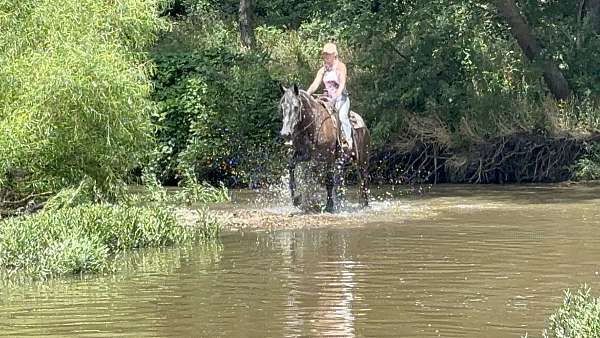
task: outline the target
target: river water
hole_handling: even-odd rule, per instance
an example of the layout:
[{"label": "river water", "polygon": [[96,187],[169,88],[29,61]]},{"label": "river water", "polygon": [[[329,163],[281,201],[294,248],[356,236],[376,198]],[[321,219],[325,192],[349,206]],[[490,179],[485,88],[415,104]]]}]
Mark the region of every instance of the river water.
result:
[{"label": "river water", "polygon": [[[319,216],[310,217],[305,229],[224,233],[220,245],[154,249],[120,256],[116,274],[52,280],[44,283],[3,288],[0,292],[0,336],[68,336],[109,337],[119,336],[278,337],[520,337],[528,333],[529,337],[539,337],[548,317],[562,301],[564,288],[574,289],[587,282],[595,295],[600,294],[600,186],[572,185],[468,186],[432,186],[419,192],[385,189],[374,191],[379,197],[368,211],[345,211],[318,228]],[[229,208],[259,208],[252,192],[238,192]],[[263,207],[290,213],[283,207],[265,201]]]}]

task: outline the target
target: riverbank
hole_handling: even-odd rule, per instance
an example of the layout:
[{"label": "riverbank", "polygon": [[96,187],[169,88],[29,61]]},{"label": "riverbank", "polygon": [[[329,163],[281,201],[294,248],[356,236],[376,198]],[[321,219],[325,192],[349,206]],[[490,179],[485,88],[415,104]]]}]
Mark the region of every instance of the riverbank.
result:
[{"label": "riverbank", "polygon": [[34,279],[44,279],[67,275],[89,273],[102,273],[110,270],[114,257],[123,252],[141,248],[170,246],[181,243],[215,239],[218,235],[218,225],[208,222],[206,218],[199,218],[194,227],[183,226],[168,208],[123,206],[103,204],[84,204],[77,206],[11,218],[0,222],[0,280],[15,276]]},{"label": "riverbank", "polygon": [[[598,179],[597,157],[598,153],[597,143],[600,137],[597,133],[576,134],[563,130],[554,134],[542,132],[521,132],[508,134],[487,139],[476,139],[468,141],[452,142],[452,136],[444,134],[443,138],[432,131],[414,128],[412,134],[408,131],[401,137],[375,150],[371,159],[371,175],[376,182],[411,183],[441,183],[458,184],[473,183],[494,184],[566,182],[573,179],[582,180]],[[437,136],[427,138],[430,133]]]}]

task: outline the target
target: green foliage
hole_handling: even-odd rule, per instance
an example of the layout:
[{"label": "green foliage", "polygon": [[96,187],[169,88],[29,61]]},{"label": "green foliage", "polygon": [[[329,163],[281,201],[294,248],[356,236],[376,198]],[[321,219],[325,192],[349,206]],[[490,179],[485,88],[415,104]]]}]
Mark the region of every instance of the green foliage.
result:
[{"label": "green foliage", "polygon": [[215,202],[229,201],[230,199],[228,190],[222,183],[218,189],[205,182],[199,183],[195,174],[190,168],[184,171],[182,180],[179,183],[179,188],[175,195],[175,200],[179,202],[188,205],[199,203],[203,203],[203,204]]},{"label": "green foliage", "polygon": [[302,25],[317,17],[323,13],[328,13],[334,10],[337,5],[336,0],[325,0],[308,2],[301,0],[274,0],[262,1],[260,0],[256,2],[256,13],[259,24],[268,25],[274,27],[284,27],[290,29],[297,29]]},{"label": "green foliage", "polygon": [[[276,105],[279,95],[277,84],[271,77],[263,65],[265,61],[263,56],[259,54],[222,55],[231,60],[230,64],[225,63],[221,71],[210,78],[217,80],[209,84],[210,90],[206,97],[211,101],[206,104],[213,109],[205,115],[199,114],[190,124],[190,138],[186,148],[182,154],[183,161],[189,165],[193,165],[198,173],[203,177],[226,175],[220,179],[225,179],[230,175],[236,175],[241,181],[232,184],[251,184],[248,170],[253,169],[243,163],[254,156],[257,147],[271,145],[278,136],[279,123]],[[222,82],[215,82],[220,78]]]},{"label": "green foliage", "polygon": [[581,133],[594,132],[600,131],[600,111],[599,98],[589,95],[585,95],[580,97],[575,97],[566,102],[563,102],[557,105],[555,114],[557,117],[559,125],[563,129]]},{"label": "green foliage", "polygon": [[[483,0],[409,1],[324,0],[310,3],[297,0],[256,1],[258,49],[250,51],[241,48],[237,26],[238,1],[190,0],[126,0],[115,3],[86,1],[0,1],[0,136],[0,197],[10,199],[72,187],[88,176],[97,186],[96,194],[107,196],[144,159],[152,158],[152,168],[164,183],[182,180],[188,167],[204,182],[257,186],[272,181],[284,167],[277,137],[279,127],[277,82],[297,83],[306,88],[320,64],[319,51],[324,41],[337,40],[342,60],[349,66],[349,86],[353,108],[365,117],[378,147],[397,143],[416,118],[439,119],[455,146],[462,147],[472,142],[522,131],[597,131],[598,113],[600,33],[583,7],[570,2],[521,0],[518,4],[543,45],[542,59],[554,61],[564,73],[575,94],[574,100],[556,110],[547,108],[539,61],[529,64],[492,3]],[[594,177],[595,159],[588,157],[579,164],[580,177]],[[146,53],[151,46],[156,68],[151,67]],[[154,134],[158,146],[151,143]]]},{"label": "green foliage", "polygon": [[195,227],[200,233],[202,238],[208,240],[213,240],[218,239],[220,234],[222,225],[220,220],[210,213],[205,209],[198,209],[199,218],[196,222]]},{"label": "green foliage", "polygon": [[142,174],[142,181],[144,188],[142,192],[135,195],[129,195],[130,198],[134,196],[136,197],[136,200],[146,202],[155,202],[162,203],[168,201],[168,194],[167,190],[163,187],[157,179],[155,174],[152,173],[148,170],[144,170]]},{"label": "green foliage", "polygon": [[[264,172],[281,173],[282,164],[276,160],[279,149],[273,146],[279,121],[274,118],[277,93],[273,82],[296,83],[306,89],[320,64],[319,51],[324,41],[335,40],[338,44],[341,58],[348,66],[352,109],[365,116],[376,146],[390,148],[414,136],[427,135],[427,141],[455,149],[467,149],[470,144],[518,133],[556,134],[564,131],[576,133],[598,130],[598,59],[600,36],[590,19],[576,4],[569,2],[518,1],[519,8],[531,24],[543,47],[541,61],[529,63],[494,4],[488,1],[438,0],[424,2],[404,1],[324,0],[307,4],[296,1],[256,1],[257,51],[241,50],[237,29],[237,2],[233,0],[221,1],[182,1],[187,16],[176,21],[173,32],[164,36],[154,52],[161,71],[157,74],[156,99],[162,107],[154,122],[160,129],[156,168],[162,179],[180,177],[180,166],[193,166],[199,177],[234,184],[253,184],[271,179]],[[553,60],[566,76],[576,96],[565,105],[549,105],[541,68],[542,60]],[[444,133],[437,134],[423,128],[422,120],[439,120]],[[245,106],[255,118],[247,120]],[[407,130],[416,134],[406,135]]]},{"label": "green foliage", "polygon": [[[224,180],[230,185],[240,185],[254,184],[260,174],[254,167],[257,150],[263,155],[276,154],[279,120],[276,105],[279,98],[279,90],[276,82],[265,66],[268,62],[267,55],[260,52],[248,52],[240,49],[232,26],[212,16],[215,12],[205,9],[207,16],[199,18],[195,16],[176,27],[175,31],[164,38],[155,50],[154,57],[157,67],[154,97],[160,108],[153,120],[158,129],[157,137],[158,145],[154,169],[162,179],[179,179],[181,172],[190,167],[204,180],[210,180],[213,184]],[[216,31],[216,34],[207,34],[205,30]],[[199,33],[191,34],[195,26]],[[210,25],[206,20],[212,20],[215,25]]]},{"label": "green foliage", "polygon": [[460,1],[432,1],[427,3],[401,2],[380,2],[376,9],[361,0],[346,2],[339,11],[332,15],[332,24],[337,22],[344,27],[341,34],[343,40],[353,51],[350,55],[351,72],[349,87],[354,96],[354,105],[358,111],[364,112],[373,129],[374,139],[380,144],[392,141],[394,137],[407,123],[408,112],[423,116],[437,116],[444,122],[452,133],[460,134],[463,120],[481,122],[486,134],[496,135],[502,132],[496,128],[495,119],[503,120],[515,111],[515,97],[535,96],[535,92],[529,89],[538,76],[524,69],[520,51],[504,28],[499,27],[494,8],[485,2]]},{"label": "green foliage", "polygon": [[82,180],[77,188],[67,188],[63,189],[49,199],[44,206],[45,211],[49,211],[86,204],[90,204],[96,201],[95,183],[88,177],[87,177]]},{"label": "green foliage", "polygon": [[230,199],[229,192],[225,186],[215,187],[205,182],[200,183],[191,169],[184,171],[183,179],[179,183],[179,188],[174,192],[170,192],[164,187],[160,183],[156,177],[156,175],[148,170],[144,170],[142,175],[143,189],[133,194],[125,194],[122,201],[130,205],[151,205],[164,206],[165,204],[176,205],[185,204],[189,206],[200,203],[204,204],[227,201]]},{"label": "green foliage", "polygon": [[[334,10],[337,4],[335,0],[325,0],[308,2],[301,0],[257,0],[255,3],[255,8],[254,12],[258,25],[267,25],[273,27],[296,29],[302,24],[308,22],[315,17],[323,13],[328,13]],[[240,1],[238,0],[175,0],[173,8],[178,8],[178,12],[184,15],[195,15],[199,16],[206,13],[208,7],[220,17],[233,22],[237,19]]]},{"label": "green foliage", "polygon": [[600,56],[600,32],[594,30],[593,23],[584,8],[580,8],[581,3],[565,1],[550,1],[544,2],[529,0],[524,2],[523,10],[535,28],[544,47],[544,58],[555,60],[564,73],[577,96],[582,96],[588,93],[600,94],[600,69],[597,65],[597,61]]},{"label": "green foliage", "polygon": [[[150,70],[144,51],[153,42],[158,31],[166,27],[166,22],[157,16],[160,0],[126,0],[115,3],[85,0],[49,1],[0,1],[0,30],[3,36],[0,42],[0,159],[0,190],[8,189],[25,194],[29,192],[55,190],[76,184],[87,175],[102,189],[107,189],[126,175],[127,171],[137,165],[148,147],[152,131],[149,116],[155,110],[153,102],[149,100],[150,84],[147,79]],[[13,172],[20,172],[19,179],[14,178]]]},{"label": "green foliage", "polygon": [[565,291],[565,295],[563,303],[560,307],[554,314],[550,316],[548,326],[543,335],[546,338],[581,338],[600,337],[600,298],[594,297],[591,293],[591,289],[587,286],[583,286],[574,293],[569,290]]},{"label": "green foliage", "polygon": [[600,180],[600,143],[592,143],[587,145],[585,151],[585,155],[580,158],[577,162],[572,170],[574,174],[574,179],[579,180]]},{"label": "green foliage", "polygon": [[[297,83],[302,88],[307,88],[314,78],[316,71],[321,65],[322,61],[319,57],[322,46],[324,41],[329,41],[339,35],[339,29],[334,31],[328,27],[326,22],[316,19],[309,22],[304,23],[296,30],[286,30],[271,26],[264,25],[256,28],[256,34],[257,40],[262,49],[269,56],[268,61],[268,68],[273,77],[287,84]],[[342,48],[341,52],[345,52]]]},{"label": "green foliage", "polygon": [[0,268],[4,270],[3,274],[23,273],[38,278],[74,273],[103,271],[109,267],[109,258],[116,253],[129,249],[156,246],[161,246],[201,239],[208,237],[204,229],[188,227],[179,224],[171,210],[158,207],[128,207],[104,205],[83,205],[71,208],[64,208],[50,212],[44,212],[40,214],[9,219],[0,223]]}]

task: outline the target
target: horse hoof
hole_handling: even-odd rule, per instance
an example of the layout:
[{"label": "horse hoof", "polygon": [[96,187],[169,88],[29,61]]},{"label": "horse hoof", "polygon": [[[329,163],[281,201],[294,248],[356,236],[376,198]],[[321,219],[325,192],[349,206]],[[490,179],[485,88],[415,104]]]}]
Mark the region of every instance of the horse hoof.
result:
[{"label": "horse hoof", "polygon": [[330,213],[334,213],[335,210],[334,207],[333,203],[327,203],[326,207],[325,208],[325,212]]},{"label": "horse hoof", "polygon": [[301,205],[301,197],[299,196],[295,196],[292,198],[292,202],[293,206],[297,207]]}]

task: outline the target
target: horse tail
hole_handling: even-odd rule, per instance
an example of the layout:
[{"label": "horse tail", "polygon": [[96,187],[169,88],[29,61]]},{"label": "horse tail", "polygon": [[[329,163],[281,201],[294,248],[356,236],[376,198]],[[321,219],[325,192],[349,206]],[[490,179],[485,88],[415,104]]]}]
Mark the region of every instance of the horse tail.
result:
[{"label": "horse tail", "polygon": [[356,155],[356,163],[360,166],[364,165],[368,166],[371,149],[371,138],[369,130],[365,127],[354,129],[354,140]]}]

